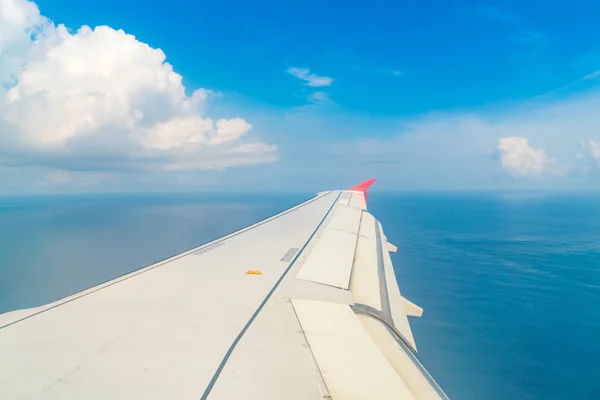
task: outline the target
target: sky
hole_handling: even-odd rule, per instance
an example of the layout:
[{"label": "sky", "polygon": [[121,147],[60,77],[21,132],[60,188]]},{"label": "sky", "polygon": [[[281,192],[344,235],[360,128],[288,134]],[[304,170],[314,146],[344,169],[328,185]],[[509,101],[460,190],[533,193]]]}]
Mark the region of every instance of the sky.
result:
[{"label": "sky", "polygon": [[593,1],[453,1],[342,1],[289,3],[280,1],[160,2],[149,0],[106,0],[98,3],[79,0],[0,0],[0,194],[46,193],[234,191],[300,191],[345,188],[372,177],[378,178],[377,188],[389,190],[598,190],[600,186],[600,23],[600,3]]}]

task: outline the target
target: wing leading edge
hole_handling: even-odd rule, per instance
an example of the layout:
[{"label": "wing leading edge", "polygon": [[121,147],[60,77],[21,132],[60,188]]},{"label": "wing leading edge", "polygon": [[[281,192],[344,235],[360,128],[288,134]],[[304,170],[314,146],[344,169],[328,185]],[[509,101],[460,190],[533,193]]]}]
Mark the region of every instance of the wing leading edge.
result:
[{"label": "wing leading edge", "polygon": [[[23,399],[100,399],[108,398],[255,399],[442,399],[447,397],[414,356],[416,346],[407,316],[420,316],[422,309],[400,295],[389,252],[396,248],[388,243],[380,223],[366,210],[366,192],[373,179],[349,190],[324,192],[299,205],[249,227],[179,255],[37,309],[17,311],[0,316],[0,359],[8,361],[0,363],[0,398]],[[261,274],[246,274],[250,270],[260,270]]]}]

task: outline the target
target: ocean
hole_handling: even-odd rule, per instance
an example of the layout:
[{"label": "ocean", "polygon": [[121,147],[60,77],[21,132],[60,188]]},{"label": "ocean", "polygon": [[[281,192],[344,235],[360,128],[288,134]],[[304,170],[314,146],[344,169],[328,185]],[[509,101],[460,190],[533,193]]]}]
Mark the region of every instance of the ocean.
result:
[{"label": "ocean", "polygon": [[[452,399],[600,399],[600,195],[536,193],[388,193],[375,191],[369,195],[369,209],[382,223],[388,240],[399,248],[392,256],[402,294],[425,309],[422,319],[410,319],[421,361]],[[128,195],[44,196],[0,198],[0,313],[47,303],[191,248],[279,212],[306,199],[311,194],[206,194],[160,195]]]}]

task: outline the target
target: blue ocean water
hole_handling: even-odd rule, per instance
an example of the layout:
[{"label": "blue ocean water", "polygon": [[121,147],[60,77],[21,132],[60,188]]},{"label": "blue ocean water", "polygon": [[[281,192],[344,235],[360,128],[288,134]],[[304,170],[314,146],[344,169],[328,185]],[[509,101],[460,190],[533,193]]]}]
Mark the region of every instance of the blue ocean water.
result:
[{"label": "blue ocean water", "polygon": [[[393,193],[373,192],[369,198],[369,209],[382,222],[387,238],[399,248],[392,256],[403,294],[425,309],[422,319],[411,319],[420,359],[452,399],[600,399],[600,195],[564,195],[541,193]],[[0,312],[44,304],[201,244],[269,216],[300,202],[311,195],[256,195],[213,194],[203,195],[92,196],[0,198]]]}]

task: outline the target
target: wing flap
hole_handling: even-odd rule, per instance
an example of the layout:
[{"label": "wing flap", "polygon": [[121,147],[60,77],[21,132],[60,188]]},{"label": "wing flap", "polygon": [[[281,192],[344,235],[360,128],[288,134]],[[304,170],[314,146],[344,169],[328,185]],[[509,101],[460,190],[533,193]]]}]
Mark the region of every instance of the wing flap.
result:
[{"label": "wing flap", "polygon": [[358,315],[358,318],[386,357],[388,361],[400,376],[415,398],[420,399],[433,400],[446,399],[441,390],[419,363],[411,354],[400,346],[385,326],[375,319],[364,315]]},{"label": "wing flap", "polygon": [[376,222],[372,215],[368,213],[364,213],[361,223],[354,261],[350,287],[355,302],[361,304],[367,305],[378,310],[382,309],[379,272],[377,267],[378,263],[378,252],[375,234]]},{"label": "wing flap", "polygon": [[308,300],[293,299],[292,303],[312,352],[316,360],[331,397],[336,400],[357,399],[415,399],[411,393],[377,346],[352,310],[348,305]]},{"label": "wing flap", "polygon": [[[383,249],[382,253],[386,284],[389,301],[390,311],[393,323],[396,328],[411,347],[416,351],[416,345],[404,306],[404,300],[400,292],[389,252]],[[380,224],[378,224],[382,236],[383,238],[383,231]],[[380,244],[385,247],[385,242]]]},{"label": "wing flap", "polygon": [[309,254],[303,265],[297,274],[296,278],[344,289],[348,289],[353,266],[354,255],[360,223],[362,211],[338,204],[337,208],[322,234],[317,240],[316,245]]},{"label": "wing flap", "polygon": [[417,349],[407,316],[418,313],[418,309],[413,307],[406,309],[410,305],[405,303],[405,299],[401,296],[388,249],[388,244],[380,224],[370,213],[364,211],[362,216],[359,234],[354,259],[350,288],[356,304],[361,307],[365,306],[393,325],[411,348]]}]

